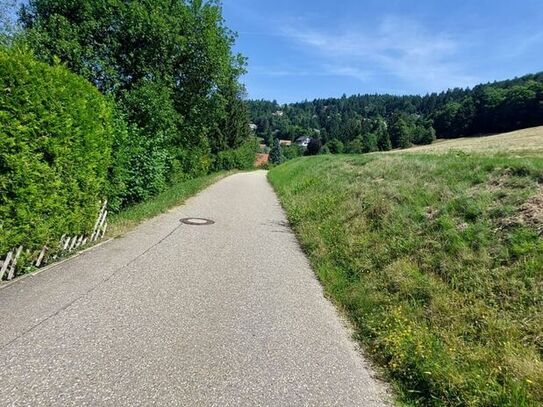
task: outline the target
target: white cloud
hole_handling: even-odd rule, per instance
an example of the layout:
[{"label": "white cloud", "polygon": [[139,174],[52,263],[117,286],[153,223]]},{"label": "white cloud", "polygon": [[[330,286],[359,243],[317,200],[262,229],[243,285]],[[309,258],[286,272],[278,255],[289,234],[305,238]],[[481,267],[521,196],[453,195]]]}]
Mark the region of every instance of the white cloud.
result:
[{"label": "white cloud", "polygon": [[469,86],[477,83],[477,78],[468,75],[458,57],[462,48],[466,43],[445,33],[430,32],[417,22],[392,16],[388,16],[382,19],[374,31],[353,28],[345,29],[340,32],[328,32],[322,29],[315,29],[300,20],[283,27],[283,33],[296,43],[304,47],[307,51],[316,52],[323,61],[322,69],[330,73],[352,77],[362,81],[370,81],[372,77],[387,75],[400,79],[410,87],[432,90],[440,90],[452,86]]}]

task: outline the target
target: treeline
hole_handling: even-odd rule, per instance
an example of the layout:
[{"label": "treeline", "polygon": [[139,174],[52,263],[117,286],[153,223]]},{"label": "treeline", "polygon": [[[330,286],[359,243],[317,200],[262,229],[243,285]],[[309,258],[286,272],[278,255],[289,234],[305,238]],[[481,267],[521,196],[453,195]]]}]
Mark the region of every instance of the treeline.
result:
[{"label": "treeline", "polygon": [[253,123],[257,126],[257,134],[267,142],[276,138],[291,140],[306,136],[320,139],[326,152],[366,152],[408,147],[414,144],[429,144],[436,138],[452,138],[466,136],[477,136],[514,130],[543,124],[543,72],[511,80],[479,85],[471,89],[454,89],[422,96],[366,95],[325,99],[282,105],[274,101],[255,100],[248,103]]},{"label": "treeline", "polygon": [[212,0],[110,0],[103,2],[88,0],[31,0],[19,10],[19,29],[14,35],[3,33],[0,54],[0,228],[0,252],[24,243],[26,248],[39,243],[26,232],[39,228],[40,245],[59,237],[60,225],[73,235],[84,231],[101,200],[108,197],[111,211],[145,200],[163,190],[172,182],[205,174],[216,170],[251,167],[254,161],[255,143],[250,130],[248,112],[239,78],[245,71],[245,59],[231,50],[236,36],[225,26],[220,2]]}]

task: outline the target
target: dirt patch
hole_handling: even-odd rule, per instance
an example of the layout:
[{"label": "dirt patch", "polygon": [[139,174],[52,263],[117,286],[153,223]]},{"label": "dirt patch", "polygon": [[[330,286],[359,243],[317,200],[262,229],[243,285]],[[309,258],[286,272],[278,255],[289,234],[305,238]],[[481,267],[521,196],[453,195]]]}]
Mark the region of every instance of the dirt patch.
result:
[{"label": "dirt patch", "polygon": [[538,233],[543,233],[543,186],[540,186],[537,194],[531,198],[524,204],[520,207],[521,211],[520,214],[523,219],[524,223],[529,226],[536,228],[540,232]]},{"label": "dirt patch", "polygon": [[261,167],[265,165],[269,162],[269,154],[265,154],[257,153],[256,156],[255,163],[255,167]]},{"label": "dirt patch", "polygon": [[502,173],[497,174],[493,174],[490,179],[488,184],[489,186],[489,190],[492,191],[500,190],[504,188],[511,177],[513,175],[511,169],[506,169],[501,172]]},{"label": "dirt patch", "polygon": [[518,214],[507,219],[503,222],[504,226],[521,225],[533,228],[543,235],[543,186],[539,186],[538,193],[529,199],[521,206]]}]

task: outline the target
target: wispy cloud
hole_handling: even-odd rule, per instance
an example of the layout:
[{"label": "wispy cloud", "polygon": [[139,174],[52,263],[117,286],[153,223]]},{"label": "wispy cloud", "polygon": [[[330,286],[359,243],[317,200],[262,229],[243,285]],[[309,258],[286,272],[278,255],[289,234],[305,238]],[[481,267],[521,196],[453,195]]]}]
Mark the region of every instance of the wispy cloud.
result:
[{"label": "wispy cloud", "polygon": [[323,64],[319,69],[309,69],[292,67],[292,66],[281,68],[271,68],[263,66],[251,66],[251,73],[258,76],[279,77],[315,77],[338,76],[345,76],[354,77],[362,80],[366,80],[370,77],[371,73],[367,71],[353,67]]},{"label": "wispy cloud", "polygon": [[391,16],[387,16],[381,20],[377,27],[372,31],[353,28],[345,28],[341,31],[332,32],[315,28],[303,21],[297,21],[284,26],[282,32],[295,43],[302,46],[309,52],[317,52],[323,63],[321,68],[329,72],[334,72],[338,75],[352,77],[362,81],[369,81],[376,76],[390,75],[413,87],[435,90],[446,88],[450,86],[469,86],[477,83],[477,78],[467,74],[463,65],[458,62],[460,52],[467,43],[445,33],[431,32],[415,21]]}]

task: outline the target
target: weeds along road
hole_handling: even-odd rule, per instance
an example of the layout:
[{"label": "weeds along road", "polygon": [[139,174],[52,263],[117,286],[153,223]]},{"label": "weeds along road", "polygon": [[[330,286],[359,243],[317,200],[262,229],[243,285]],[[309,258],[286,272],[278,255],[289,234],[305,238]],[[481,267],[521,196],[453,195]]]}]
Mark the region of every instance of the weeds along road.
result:
[{"label": "weeds along road", "polygon": [[[209,188],[183,206],[149,221],[124,237],[110,242],[41,274],[24,279],[0,290],[0,379],[2,386],[0,405],[218,405],[295,405],[384,406],[386,395],[384,388],[371,374],[332,305],[323,296],[322,291],[286,222],[285,216],[263,171],[230,176]],[[179,222],[184,217],[202,217],[212,219],[216,224],[205,226],[189,226]]]}]

